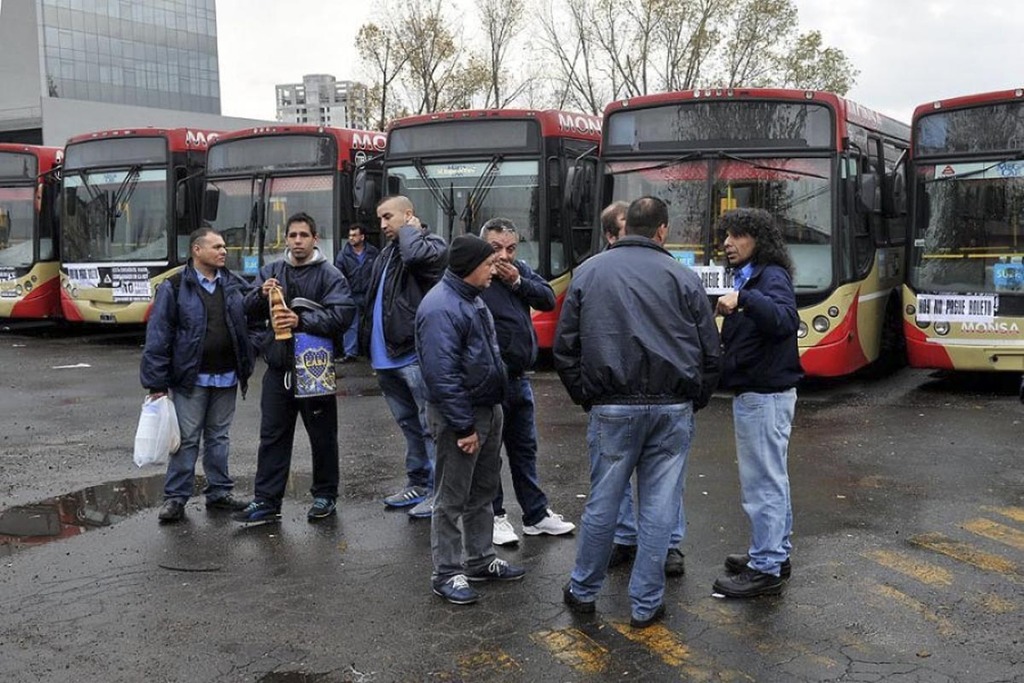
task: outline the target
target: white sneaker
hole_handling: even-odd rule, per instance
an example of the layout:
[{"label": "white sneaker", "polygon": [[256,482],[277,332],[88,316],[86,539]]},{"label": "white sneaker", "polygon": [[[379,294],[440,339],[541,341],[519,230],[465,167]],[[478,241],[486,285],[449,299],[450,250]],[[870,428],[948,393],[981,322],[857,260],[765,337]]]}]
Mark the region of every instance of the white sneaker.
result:
[{"label": "white sneaker", "polygon": [[508,520],[507,515],[496,515],[494,518],[493,533],[492,540],[493,544],[499,546],[510,545],[518,543],[520,539],[516,534],[512,525]]},{"label": "white sneaker", "polygon": [[547,515],[536,524],[522,527],[525,535],[539,535],[543,534],[554,535],[563,535],[572,532],[575,528],[575,524],[565,521],[562,515],[557,514],[548,508]]}]

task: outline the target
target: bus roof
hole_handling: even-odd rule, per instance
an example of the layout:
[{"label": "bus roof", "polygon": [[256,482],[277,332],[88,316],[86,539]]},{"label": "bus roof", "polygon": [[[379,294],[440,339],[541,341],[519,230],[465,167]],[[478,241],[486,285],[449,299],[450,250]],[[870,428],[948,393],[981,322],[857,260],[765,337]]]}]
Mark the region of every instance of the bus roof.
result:
[{"label": "bus roof", "polygon": [[433,113],[406,117],[392,121],[388,127],[388,133],[397,128],[444,123],[455,120],[506,119],[514,120],[533,119],[540,123],[542,137],[559,136],[595,142],[600,141],[601,127],[601,118],[582,113],[556,110],[508,109],[476,109]]},{"label": "bus roof", "polygon": [[1024,89],[1018,88],[1016,89],[986,92],[933,101],[917,106],[912,114],[914,122],[920,117],[936,111],[966,108],[987,104],[995,104],[1020,100],[1024,99]]},{"label": "bus roof", "polygon": [[763,88],[715,88],[670,92],[612,101],[606,107],[604,114],[605,118],[617,111],[625,109],[635,109],[682,103],[689,101],[699,102],[709,100],[755,100],[804,101],[824,103],[832,107],[843,121],[848,121],[867,129],[883,133],[899,139],[909,139],[909,127],[904,123],[832,93],[823,91]]},{"label": "bus roof", "polygon": [[63,148],[15,143],[0,143],[0,153],[9,153],[30,154],[36,157],[39,163],[39,175],[45,174],[61,163],[63,159]]},{"label": "bus roof", "polygon": [[74,136],[68,140],[67,145],[105,139],[114,139],[138,137],[160,137],[168,140],[171,151],[205,150],[210,143],[224,132],[193,128],[172,128],[138,127],[136,128],[124,128],[101,131]]},{"label": "bus roof", "polygon": [[236,140],[247,139],[270,136],[297,135],[325,135],[333,137],[338,143],[339,151],[352,149],[361,150],[371,153],[384,151],[386,143],[386,134],[378,131],[358,130],[328,126],[293,124],[276,125],[241,129],[220,135],[212,144]]}]

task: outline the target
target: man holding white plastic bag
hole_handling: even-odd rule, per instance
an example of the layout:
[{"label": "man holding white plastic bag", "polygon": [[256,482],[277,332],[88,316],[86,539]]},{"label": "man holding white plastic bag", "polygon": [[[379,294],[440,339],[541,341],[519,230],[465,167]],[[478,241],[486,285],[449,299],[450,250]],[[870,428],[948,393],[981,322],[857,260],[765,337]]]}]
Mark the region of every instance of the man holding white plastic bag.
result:
[{"label": "man holding white plastic bag", "polygon": [[203,443],[203,468],[207,482],[203,492],[208,510],[236,511],[245,508],[247,502],[236,499],[232,494],[234,483],[228,472],[229,434],[239,386],[244,398],[254,365],[254,351],[248,335],[243,299],[251,285],[225,268],[226,246],[222,237],[210,227],[202,227],[190,234],[190,260],[183,270],[158,286],[148,322],[140,372],[142,385],[149,391],[148,400],[155,400],[170,393],[177,416],[181,441],[180,449],[169,459],[164,490],[164,503],[158,515],[160,523],[175,523],[185,518],[185,505],[194,491],[195,468],[201,439]]}]

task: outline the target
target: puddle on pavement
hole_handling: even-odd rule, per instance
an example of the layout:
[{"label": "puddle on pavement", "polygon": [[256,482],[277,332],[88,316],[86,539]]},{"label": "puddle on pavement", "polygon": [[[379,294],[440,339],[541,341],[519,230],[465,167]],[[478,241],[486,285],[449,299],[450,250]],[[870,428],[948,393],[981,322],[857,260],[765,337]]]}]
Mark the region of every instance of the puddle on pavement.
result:
[{"label": "puddle on pavement", "polygon": [[328,680],[328,674],[320,673],[286,672],[271,672],[257,679],[257,683],[320,683]]},{"label": "puddle on pavement", "polygon": [[[114,481],[33,503],[0,510],[0,557],[8,556],[18,551],[48,543],[67,539],[92,530],[109,527],[142,511],[162,505],[165,474],[161,472],[147,477]],[[286,497],[299,497],[305,495],[310,486],[310,474],[294,473],[289,478]],[[252,477],[240,477],[235,480],[236,489],[243,497],[252,494]],[[201,475],[196,475],[196,493],[191,501],[201,501],[205,480]]]}]

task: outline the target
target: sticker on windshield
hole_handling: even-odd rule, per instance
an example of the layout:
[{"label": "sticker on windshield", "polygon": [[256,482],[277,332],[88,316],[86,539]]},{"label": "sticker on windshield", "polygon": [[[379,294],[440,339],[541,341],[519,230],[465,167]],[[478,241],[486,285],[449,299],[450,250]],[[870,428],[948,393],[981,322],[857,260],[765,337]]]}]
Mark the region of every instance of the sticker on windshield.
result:
[{"label": "sticker on windshield", "polygon": [[1000,291],[1009,291],[1018,292],[1024,290],[1024,264],[1018,263],[997,263],[993,265],[993,279],[995,288]]},{"label": "sticker on windshield", "polygon": [[692,268],[700,277],[707,294],[712,295],[722,295],[734,291],[732,273],[726,271],[725,266],[719,266],[712,265],[708,266],[693,266]]},{"label": "sticker on windshield", "polygon": [[243,273],[247,275],[257,275],[259,271],[259,259],[258,255],[247,255],[243,257]]},{"label": "sticker on windshield", "polygon": [[669,251],[676,260],[684,265],[691,267],[695,266],[695,256],[694,252],[690,251],[673,250]]},{"label": "sticker on windshield", "polygon": [[998,297],[994,295],[938,295],[920,294],[918,298],[918,304],[916,318],[918,322],[956,322],[989,323],[993,322],[998,306]]}]

